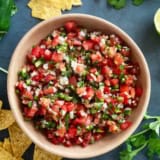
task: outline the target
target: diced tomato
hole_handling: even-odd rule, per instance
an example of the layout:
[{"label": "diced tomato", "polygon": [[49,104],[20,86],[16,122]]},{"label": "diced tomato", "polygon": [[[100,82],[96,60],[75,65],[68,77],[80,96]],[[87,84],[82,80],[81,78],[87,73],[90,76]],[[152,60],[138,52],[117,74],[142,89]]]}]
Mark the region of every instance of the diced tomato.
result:
[{"label": "diced tomato", "polygon": [[38,108],[37,107],[27,108],[29,107],[24,107],[24,113],[25,117],[29,118],[33,118],[38,110]]},{"label": "diced tomato", "polygon": [[59,44],[59,36],[58,36],[54,37],[54,38],[51,43],[52,46],[54,47]]},{"label": "diced tomato", "polygon": [[110,89],[107,85],[106,87],[105,85],[104,90],[105,95],[106,93],[110,93]]},{"label": "diced tomato", "polygon": [[54,112],[59,113],[60,109],[60,106],[57,104],[55,104],[51,106],[51,108]]},{"label": "diced tomato", "polygon": [[34,46],[36,47],[32,48],[31,54],[35,56],[36,58],[40,58],[40,56],[44,53],[44,49],[42,48],[39,47],[41,46]]},{"label": "diced tomato", "polygon": [[77,28],[77,24],[73,21],[68,21],[70,22],[66,22],[64,25],[65,28],[67,32],[74,32]]},{"label": "diced tomato", "polygon": [[92,37],[91,38],[91,39],[94,43],[99,44],[101,39],[99,36],[94,36]]},{"label": "diced tomato", "polygon": [[53,53],[49,50],[45,50],[42,56],[42,58],[43,56],[45,60],[51,60],[52,54]]},{"label": "diced tomato", "polygon": [[124,62],[124,60],[121,54],[117,53],[116,53],[114,57],[114,63],[119,66],[120,65]]},{"label": "diced tomato", "polygon": [[123,56],[128,56],[126,57],[130,56],[131,52],[132,51],[128,48],[123,48],[122,47],[121,52]]},{"label": "diced tomato", "polygon": [[67,34],[67,38],[70,39],[75,38],[77,35],[78,34],[74,32],[70,32]]},{"label": "diced tomato", "polygon": [[48,74],[47,76],[46,74],[45,81],[47,83],[51,81],[56,79],[56,77],[50,74]]},{"label": "diced tomato", "polygon": [[101,73],[105,76],[111,77],[110,76],[112,75],[112,71],[110,67],[106,66],[103,66],[101,69]]},{"label": "diced tomato", "polygon": [[132,122],[128,121],[125,122],[120,125],[120,128],[123,130],[125,130],[131,126]]},{"label": "diced tomato", "polygon": [[80,118],[76,118],[74,121],[75,126],[76,124],[79,125],[85,125],[86,123],[87,118],[86,117],[82,117]]},{"label": "diced tomato", "polygon": [[120,88],[120,92],[122,93],[126,92],[129,93],[130,87],[127,85],[121,85]]},{"label": "diced tomato", "polygon": [[83,41],[83,44],[82,45],[85,50],[89,50],[93,49],[94,45],[94,42],[91,40],[87,40]]},{"label": "diced tomato", "polygon": [[52,60],[57,63],[58,62],[62,62],[63,60],[63,55],[59,53],[55,52],[52,54]]},{"label": "diced tomato", "polygon": [[73,45],[76,46],[81,46],[82,44],[80,40],[74,39],[73,41]]},{"label": "diced tomato", "polygon": [[24,82],[23,81],[19,81],[16,85],[16,88],[21,92],[23,92],[25,88],[24,87]]},{"label": "diced tomato", "polygon": [[62,109],[68,112],[72,111],[72,109],[73,111],[75,107],[74,103],[70,102],[65,102],[65,103],[62,107]]},{"label": "diced tomato", "polygon": [[77,134],[77,128],[72,128],[74,127],[68,129],[68,134],[69,138],[74,138]]},{"label": "diced tomato", "polygon": [[100,52],[96,52],[95,54],[91,54],[91,59],[93,63],[96,62],[101,62],[103,59],[102,54],[101,56]]},{"label": "diced tomato", "polygon": [[87,99],[91,99],[94,95],[94,89],[90,87],[87,87],[86,90],[86,95],[83,96],[83,98]]},{"label": "diced tomato", "polygon": [[78,85],[77,84],[77,78],[75,76],[71,76],[69,79],[69,83],[74,86]]},{"label": "diced tomato", "polygon": [[138,96],[138,97],[142,96],[143,90],[141,87],[136,87],[135,92],[136,92],[136,96]]},{"label": "diced tomato", "polygon": [[39,82],[43,77],[42,78],[42,74],[38,74],[34,76],[33,75],[32,80],[37,81]]},{"label": "diced tomato", "polygon": [[33,94],[29,91],[26,90],[23,94],[24,95],[22,95],[24,99],[31,100],[33,100]]},{"label": "diced tomato", "polygon": [[44,89],[43,90],[44,95],[46,95],[54,93],[54,91],[53,87],[49,87]]},{"label": "diced tomato", "polygon": [[97,90],[96,93],[96,97],[99,99],[103,99],[104,97],[104,96],[101,90]]},{"label": "diced tomato", "polygon": [[117,79],[111,79],[111,85],[113,85],[114,86],[119,84],[119,80]]}]

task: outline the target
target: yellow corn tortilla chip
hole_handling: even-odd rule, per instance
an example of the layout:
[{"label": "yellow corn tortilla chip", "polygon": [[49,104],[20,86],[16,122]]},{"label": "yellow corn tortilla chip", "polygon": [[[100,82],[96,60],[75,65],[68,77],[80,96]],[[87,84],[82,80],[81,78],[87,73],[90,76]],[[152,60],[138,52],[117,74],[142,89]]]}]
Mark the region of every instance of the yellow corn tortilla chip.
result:
[{"label": "yellow corn tortilla chip", "polygon": [[51,7],[49,8],[42,7],[44,8],[40,9],[40,6],[36,6],[36,8],[32,9],[32,16],[37,18],[44,19],[48,19],[56,16],[60,16],[61,15],[61,11],[59,9]]},{"label": "yellow corn tortilla chip", "polygon": [[11,155],[11,154],[1,147],[0,148],[0,160],[18,160]]},{"label": "yellow corn tortilla chip", "polygon": [[4,148],[3,147],[3,142],[0,141],[0,147]]},{"label": "yellow corn tortilla chip", "polygon": [[78,6],[82,5],[82,1],[80,0],[72,0],[72,5],[77,6]]},{"label": "yellow corn tortilla chip", "polygon": [[2,130],[7,128],[11,125],[12,125],[15,120],[13,116],[11,111],[9,110],[0,110],[0,130]]},{"label": "yellow corn tortilla chip", "polygon": [[12,149],[13,151],[13,155],[18,158],[19,157],[21,157],[31,144],[32,143],[30,139],[26,136],[16,123],[14,123],[8,128],[11,142]]},{"label": "yellow corn tortilla chip", "polygon": [[0,110],[2,107],[3,103],[0,99]]},{"label": "yellow corn tortilla chip", "polygon": [[10,140],[9,138],[5,138],[3,143],[3,147],[5,150],[13,155],[13,153]]},{"label": "yellow corn tortilla chip", "polygon": [[28,4],[28,7],[31,8],[32,12],[32,17],[43,19],[47,19],[51,18],[55,16],[60,16],[61,14],[61,10],[71,10],[72,6],[72,5],[79,6],[77,5],[82,5],[82,4],[81,0],[30,0]]},{"label": "yellow corn tortilla chip", "polygon": [[52,154],[49,153],[41,149],[36,145],[35,146],[33,160],[61,160],[62,158],[62,157]]},{"label": "yellow corn tortilla chip", "polygon": [[38,3],[37,0],[31,0],[28,4],[28,5],[32,10],[32,16],[38,18],[43,19],[47,19],[52,18],[52,17],[61,15],[60,4],[60,0],[59,3],[55,3],[53,2],[57,0],[38,0]]}]

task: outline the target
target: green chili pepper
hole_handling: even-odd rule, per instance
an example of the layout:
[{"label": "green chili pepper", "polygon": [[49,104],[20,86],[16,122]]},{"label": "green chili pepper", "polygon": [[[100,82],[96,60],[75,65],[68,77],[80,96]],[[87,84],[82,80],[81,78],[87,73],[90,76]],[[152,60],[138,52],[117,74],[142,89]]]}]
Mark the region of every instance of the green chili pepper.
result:
[{"label": "green chili pepper", "polygon": [[8,32],[10,26],[10,22],[11,16],[15,14],[17,10],[17,8],[16,8],[13,0],[0,0],[0,37],[1,39],[3,35]]}]

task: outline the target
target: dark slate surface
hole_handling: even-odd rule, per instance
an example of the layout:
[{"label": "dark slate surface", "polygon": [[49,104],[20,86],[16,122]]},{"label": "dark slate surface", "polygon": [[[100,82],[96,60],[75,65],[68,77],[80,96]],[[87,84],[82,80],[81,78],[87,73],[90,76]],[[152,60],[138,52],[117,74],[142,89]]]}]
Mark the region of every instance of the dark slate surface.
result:
[{"label": "dark slate surface", "polygon": [[[160,7],[160,0],[145,0],[144,4],[138,7],[133,6],[130,1],[127,1],[127,5],[124,9],[120,10],[116,10],[106,5],[106,0],[83,0],[83,6],[74,8],[70,11],[65,12],[64,14],[69,13],[84,13],[93,15],[98,16],[110,21],[118,26],[130,35],[136,42],[139,46],[143,52],[146,59],[149,65],[152,81],[152,86],[151,97],[149,106],[148,111],[150,114],[155,115],[160,113],[160,86],[159,88],[160,80],[160,38],[155,31],[153,21],[154,14],[156,10]],[[30,9],[26,6],[28,1],[29,0],[15,0],[18,8],[18,13],[12,18],[12,22],[11,27],[7,35],[0,42],[0,66],[7,69],[14,49],[19,41],[26,32],[36,24],[40,22],[40,20],[31,17]],[[0,97],[4,102],[4,107],[9,109],[8,98],[7,100],[6,81],[7,77],[4,73],[0,73]],[[119,151],[123,148],[123,144],[121,146],[115,149],[111,152],[95,158],[89,160],[118,160],[119,155],[118,157]],[[33,144],[24,155],[25,160],[32,160]],[[7,130],[0,132],[0,140],[8,136]],[[146,160],[146,159],[143,153],[140,153],[134,160]]]}]

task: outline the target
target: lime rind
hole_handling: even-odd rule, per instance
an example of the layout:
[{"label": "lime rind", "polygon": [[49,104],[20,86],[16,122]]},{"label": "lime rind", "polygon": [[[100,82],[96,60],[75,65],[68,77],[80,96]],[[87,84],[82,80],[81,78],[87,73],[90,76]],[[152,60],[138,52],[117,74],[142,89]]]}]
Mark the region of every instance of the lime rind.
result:
[{"label": "lime rind", "polygon": [[155,12],[154,19],[154,24],[157,32],[160,36],[160,8]]}]

